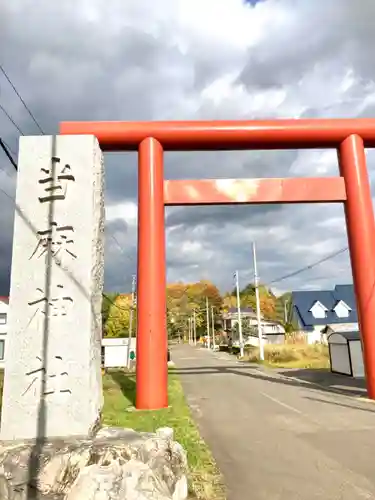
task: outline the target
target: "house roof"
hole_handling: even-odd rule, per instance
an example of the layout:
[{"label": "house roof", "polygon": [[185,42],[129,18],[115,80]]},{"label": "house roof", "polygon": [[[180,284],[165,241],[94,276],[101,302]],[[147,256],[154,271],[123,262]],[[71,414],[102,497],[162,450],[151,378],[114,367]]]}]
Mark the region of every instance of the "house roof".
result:
[{"label": "house roof", "polygon": [[358,323],[350,323],[342,324],[344,323],[341,323],[337,324],[329,324],[325,327],[328,332],[330,330],[335,333],[348,332],[355,331],[359,331],[359,327]]},{"label": "house roof", "polygon": [[[254,310],[252,308],[248,307],[249,308],[243,307],[241,307],[241,313],[254,313]],[[234,307],[232,307],[228,309],[229,314],[230,313],[237,313],[238,311],[238,309]]]},{"label": "house roof", "polygon": [[331,336],[338,335],[342,336],[344,338],[348,341],[356,340],[360,340],[360,332],[358,331],[345,331],[340,332],[334,332],[329,335],[327,339],[328,341],[328,343],[333,343],[335,342],[330,341]]},{"label": "house roof", "polygon": [[[241,307],[241,317],[256,317],[256,313],[255,312],[252,308],[248,307]],[[225,319],[227,319],[237,317],[238,313],[238,309],[235,307],[231,307],[227,310],[228,311],[221,316]]]},{"label": "house roof", "polygon": [[[336,285],[333,290],[307,291],[298,291],[292,292],[292,301],[294,310],[297,316],[300,320],[303,326],[307,327],[315,325],[322,325],[342,323],[358,323],[355,298],[353,285]],[[348,317],[343,318],[338,317],[334,311],[334,308],[341,299],[344,302],[351,308]],[[325,318],[315,318],[310,311],[311,307],[318,301],[324,305],[327,309]]]}]

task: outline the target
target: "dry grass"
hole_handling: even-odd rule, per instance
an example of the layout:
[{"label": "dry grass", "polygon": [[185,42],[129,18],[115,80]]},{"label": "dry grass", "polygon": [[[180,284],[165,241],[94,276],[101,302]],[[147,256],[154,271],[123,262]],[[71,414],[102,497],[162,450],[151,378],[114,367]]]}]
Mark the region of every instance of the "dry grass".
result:
[{"label": "dry grass", "polygon": [[[265,359],[265,363],[271,366],[282,368],[304,368],[327,369],[330,367],[328,346],[320,344],[312,344],[310,345],[297,342],[293,343],[280,345],[266,345],[264,349]],[[251,362],[259,362],[259,348],[248,348],[245,352],[245,359]]]}]

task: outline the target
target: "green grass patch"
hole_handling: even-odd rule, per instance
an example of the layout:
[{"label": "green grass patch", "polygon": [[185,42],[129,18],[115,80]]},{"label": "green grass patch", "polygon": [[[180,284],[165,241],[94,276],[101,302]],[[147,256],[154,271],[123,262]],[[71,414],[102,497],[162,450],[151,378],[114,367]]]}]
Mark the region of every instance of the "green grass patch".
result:
[{"label": "green grass patch", "polygon": [[172,427],[175,432],[175,439],[187,450],[190,473],[189,478],[189,486],[191,494],[200,499],[209,500],[218,500],[225,499],[225,492],[221,476],[209,449],[200,436],[197,426],[193,420],[185,398],[183,390],[178,376],[171,371],[169,375],[169,408],[155,411],[126,411],[135,404],[135,375],[119,371],[111,371],[105,375],[103,380],[105,401],[103,412],[103,425],[129,427],[139,431],[153,432],[160,427]]}]

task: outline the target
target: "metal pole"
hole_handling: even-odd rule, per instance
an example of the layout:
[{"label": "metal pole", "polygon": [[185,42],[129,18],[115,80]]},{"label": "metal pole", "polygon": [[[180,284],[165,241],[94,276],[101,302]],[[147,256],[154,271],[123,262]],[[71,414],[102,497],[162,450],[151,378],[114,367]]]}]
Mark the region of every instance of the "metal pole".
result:
[{"label": "metal pole", "polygon": [[284,302],[284,321],[286,325],[288,322],[287,304],[286,299]]},{"label": "metal pole", "polygon": [[244,355],[243,336],[242,331],[242,327],[241,308],[240,303],[239,282],[239,278],[238,271],[235,272],[236,286],[237,303],[238,319],[239,332],[240,350],[240,356],[243,357]]},{"label": "metal pole", "polygon": [[209,350],[210,348],[210,325],[209,314],[208,297],[206,297],[206,312],[207,330],[207,346]]},{"label": "metal pole", "polygon": [[212,332],[213,348],[215,351],[216,344],[215,335],[215,331],[214,314],[214,308],[215,307],[211,306],[211,310],[212,328]]},{"label": "metal pole", "polygon": [[197,345],[196,330],[196,313],[194,308],[193,313],[193,327],[194,339],[194,343],[195,347]]},{"label": "metal pole", "polygon": [[136,279],[136,275],[132,275],[132,285],[130,315],[129,320],[128,339],[127,360],[127,368],[130,368],[130,362],[131,342],[133,326],[133,320],[135,301]]},{"label": "metal pole", "polygon": [[188,321],[188,335],[189,343],[191,346],[192,342],[192,326],[191,319],[189,316]]},{"label": "metal pole", "polygon": [[258,330],[259,350],[260,360],[264,362],[264,351],[262,331],[261,316],[260,304],[259,291],[259,278],[257,272],[257,268],[256,249],[254,241],[253,244],[253,255],[254,275],[254,279],[256,298],[256,304],[257,324]]}]

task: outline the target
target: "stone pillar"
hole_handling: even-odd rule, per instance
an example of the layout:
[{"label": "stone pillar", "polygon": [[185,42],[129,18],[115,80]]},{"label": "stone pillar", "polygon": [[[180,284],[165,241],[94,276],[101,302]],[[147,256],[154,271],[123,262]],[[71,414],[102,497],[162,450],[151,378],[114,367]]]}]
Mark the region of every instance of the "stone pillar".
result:
[{"label": "stone pillar", "polygon": [[80,136],[56,136],[21,137],[15,215],[8,331],[6,342],[5,374],[0,439],[7,440],[89,435],[98,423],[102,406],[102,390],[100,365],[101,343],[101,308],[104,268],[104,175],[102,154],[95,136],[84,135]]}]

